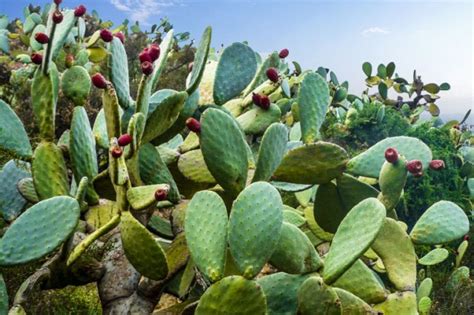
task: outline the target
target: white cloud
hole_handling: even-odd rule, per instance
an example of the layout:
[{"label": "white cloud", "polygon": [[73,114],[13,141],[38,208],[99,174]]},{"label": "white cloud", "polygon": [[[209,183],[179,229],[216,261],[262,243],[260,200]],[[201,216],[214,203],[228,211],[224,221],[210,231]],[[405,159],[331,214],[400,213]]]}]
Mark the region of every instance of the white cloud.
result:
[{"label": "white cloud", "polygon": [[142,24],[148,24],[148,18],[159,14],[162,12],[163,8],[172,6],[176,3],[172,0],[110,0],[111,4],[115,6],[115,8],[119,10],[127,13],[129,17],[132,22],[138,21]]},{"label": "white cloud", "polygon": [[386,35],[390,33],[387,29],[375,26],[376,27],[372,27],[365,29],[361,32],[362,36],[368,37],[369,36],[374,35],[378,35],[378,34],[382,35]]}]

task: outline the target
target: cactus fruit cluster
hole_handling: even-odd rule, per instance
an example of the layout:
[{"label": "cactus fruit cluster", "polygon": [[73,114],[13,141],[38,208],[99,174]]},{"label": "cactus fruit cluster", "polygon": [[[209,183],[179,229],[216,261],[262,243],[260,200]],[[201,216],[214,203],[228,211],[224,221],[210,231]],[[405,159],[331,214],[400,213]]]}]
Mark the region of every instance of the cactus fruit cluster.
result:
[{"label": "cactus fruit cluster", "polygon": [[[87,39],[83,37],[85,7],[81,5],[74,10],[60,9],[61,0],[55,0],[44,19],[37,22],[32,34],[31,51],[31,100],[40,142],[32,144],[23,125],[9,105],[0,100],[0,148],[15,157],[0,171],[0,209],[6,228],[0,242],[0,266],[9,267],[41,260],[45,264],[26,280],[14,297],[1,296],[2,312],[11,306],[11,314],[20,314],[34,290],[57,288],[72,284],[97,283],[104,314],[150,314],[165,291],[181,301],[157,314],[418,314],[429,314],[432,279],[418,276],[418,269],[447,260],[451,244],[460,243],[449,285],[452,291],[461,281],[470,281],[469,269],[460,264],[468,246],[469,218],[457,204],[442,199],[434,203],[411,228],[397,217],[407,179],[431,171],[443,171],[444,161],[434,159],[431,149],[417,138],[402,136],[385,139],[353,157],[343,147],[323,138],[320,130],[327,114],[349,119],[365,103],[378,101],[365,94],[361,97],[347,95],[347,84],[338,82],[335,75],[324,68],[303,71],[296,62],[294,72],[286,61],[288,48],[262,59],[249,45],[237,42],[216,53],[211,48],[211,27],[206,28],[196,48],[194,61],[183,91],[155,88],[173,48],[173,29],[158,43],[151,43],[137,56],[126,56],[123,30],[99,29]],[[363,64],[369,85],[379,84],[379,98],[386,99],[382,83],[404,91],[409,85],[401,78],[392,79],[395,64],[379,67],[377,76],[372,76],[370,64]],[[75,106],[70,128],[58,140],[55,135],[56,105],[59,97],[67,97]],[[131,98],[127,58],[137,58],[143,73],[136,97]],[[467,179],[473,193],[474,152],[471,135],[460,149],[466,168],[472,167]],[[102,97],[102,107],[94,122],[90,122],[84,106],[91,96],[92,85]],[[65,69],[56,65],[69,44],[76,48]],[[433,251],[420,258],[417,250],[419,244]],[[423,85],[422,89],[430,93],[447,88]],[[106,51],[104,59],[93,61],[96,51]],[[421,95],[417,77],[413,91]]]}]

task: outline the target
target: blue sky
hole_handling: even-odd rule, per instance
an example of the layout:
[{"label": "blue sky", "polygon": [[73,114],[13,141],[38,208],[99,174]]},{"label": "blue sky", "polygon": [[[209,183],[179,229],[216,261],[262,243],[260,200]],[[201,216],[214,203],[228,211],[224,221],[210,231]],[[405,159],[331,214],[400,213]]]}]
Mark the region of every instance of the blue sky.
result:
[{"label": "blue sky", "polygon": [[[334,69],[340,80],[349,80],[351,93],[359,94],[364,88],[364,77],[360,65],[367,60],[373,64],[395,62],[399,75],[410,78],[415,67],[425,82],[449,82],[453,89],[442,93],[438,103],[442,112],[452,114],[457,113],[461,115],[474,105],[473,32],[474,6],[472,1],[326,1],[212,0],[63,0],[64,6],[72,7],[82,3],[90,9],[96,9],[104,19],[120,22],[126,18],[131,20],[140,19],[142,26],[157,23],[161,17],[168,16],[177,32],[190,31],[193,38],[199,38],[204,27],[210,24],[213,28],[213,46],[227,45],[235,41],[247,40],[252,48],[261,53],[266,53],[286,47],[290,50],[289,60],[297,60],[305,68],[316,68],[321,65]],[[13,17],[21,16],[23,7],[29,3],[44,4],[47,0],[0,0],[0,13]]]}]

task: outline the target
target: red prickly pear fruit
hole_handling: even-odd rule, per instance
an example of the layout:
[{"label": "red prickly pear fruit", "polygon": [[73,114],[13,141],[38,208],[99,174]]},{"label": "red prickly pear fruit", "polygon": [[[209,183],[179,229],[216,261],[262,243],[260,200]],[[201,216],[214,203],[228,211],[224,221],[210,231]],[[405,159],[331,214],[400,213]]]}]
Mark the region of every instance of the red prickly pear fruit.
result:
[{"label": "red prickly pear fruit", "polygon": [[465,241],[469,241],[470,238],[469,235],[466,234],[463,239]]},{"label": "red prickly pear fruit", "polygon": [[35,34],[35,37],[34,37],[37,42],[41,44],[47,44],[49,41],[49,37],[45,33],[39,32]]},{"label": "red prickly pear fruit", "polygon": [[261,100],[262,96],[260,94],[254,93],[253,92],[252,99],[253,103],[257,106],[261,106]]},{"label": "red prickly pear fruit", "polygon": [[56,24],[60,24],[63,20],[63,13],[62,15],[61,11],[57,10],[53,13],[52,18],[53,22]]},{"label": "red prickly pear fruit", "polygon": [[106,42],[111,42],[113,39],[113,34],[107,29],[102,29],[100,32],[100,36],[103,41]]},{"label": "red prickly pear fruit", "polygon": [[132,142],[132,138],[131,135],[127,134],[122,134],[118,139],[118,145],[123,147],[131,143]]},{"label": "red prickly pear fruit", "polygon": [[156,44],[152,44],[148,49],[148,53],[152,61],[153,62],[157,60],[159,58],[160,54],[160,47]]},{"label": "red prickly pear fruit", "polygon": [[155,193],[155,200],[158,201],[162,201],[167,199],[168,195],[168,191],[165,189],[158,189]]},{"label": "red prickly pear fruit", "polygon": [[413,161],[409,161],[406,166],[408,171],[414,175],[417,177],[419,177],[420,176],[416,176],[418,173],[421,173],[420,177],[422,174],[423,163],[419,160],[411,160]]},{"label": "red prickly pear fruit", "polygon": [[385,158],[387,161],[388,162],[392,164],[396,163],[398,160],[398,153],[396,149],[392,148],[388,148],[385,152]]},{"label": "red prickly pear fruit", "polygon": [[445,168],[445,164],[443,160],[432,160],[429,165],[430,169],[437,171],[441,170]]},{"label": "red prickly pear fruit", "polygon": [[146,61],[142,63],[141,66],[142,73],[147,76],[151,75],[153,72],[153,64],[151,62],[147,61]]},{"label": "red prickly pear fruit", "polygon": [[152,62],[152,59],[149,53],[149,52],[148,48],[145,48],[139,55],[139,59],[141,63],[148,62]]},{"label": "red prickly pear fruit", "polygon": [[266,74],[269,80],[275,83],[278,82],[279,78],[279,76],[278,71],[274,68],[272,67],[267,69]]},{"label": "red prickly pear fruit", "polygon": [[289,54],[289,50],[285,48],[286,49],[282,49],[279,53],[279,58],[283,59],[287,57]]},{"label": "red prickly pear fruit", "polygon": [[87,9],[86,8],[84,5],[79,5],[79,6],[75,8],[74,13],[75,16],[77,17],[81,17],[85,14]]},{"label": "red prickly pear fruit", "polygon": [[68,68],[72,67],[74,64],[74,56],[72,54],[68,54],[65,59],[65,66]]},{"label": "red prickly pear fruit", "polygon": [[197,133],[200,133],[201,129],[201,125],[199,121],[194,118],[188,118],[186,121],[186,125],[190,131]]},{"label": "red prickly pear fruit", "polygon": [[54,0],[54,2],[58,7],[62,2],[62,0]]},{"label": "red prickly pear fruit", "polygon": [[102,74],[98,73],[95,73],[91,78],[92,82],[94,85],[96,87],[100,89],[106,89],[108,84],[107,80],[105,78]]},{"label": "red prickly pear fruit", "polygon": [[118,38],[119,38],[123,45],[125,42],[125,36],[122,32],[118,32],[113,35]]},{"label": "red prickly pear fruit", "polygon": [[111,149],[111,153],[112,157],[116,158],[120,158],[122,156],[123,152],[122,148],[120,147],[115,147]]},{"label": "red prickly pear fruit", "polygon": [[266,95],[261,95],[260,104],[259,106],[263,109],[266,110],[270,109],[269,108],[271,103],[270,98]]},{"label": "red prickly pear fruit", "polygon": [[40,65],[42,63],[43,57],[41,54],[37,53],[33,53],[31,56],[31,59],[34,64]]}]

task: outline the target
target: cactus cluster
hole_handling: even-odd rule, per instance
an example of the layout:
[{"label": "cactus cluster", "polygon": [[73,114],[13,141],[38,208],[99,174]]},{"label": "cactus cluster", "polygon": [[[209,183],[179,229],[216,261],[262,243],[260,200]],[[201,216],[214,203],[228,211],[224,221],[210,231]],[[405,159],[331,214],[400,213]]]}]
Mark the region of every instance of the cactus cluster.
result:
[{"label": "cactus cluster", "polygon": [[[61,1],[55,1],[44,18],[32,16],[31,41],[31,97],[40,143],[31,143],[20,120],[5,102],[0,101],[0,148],[15,157],[0,172],[0,210],[7,227],[0,241],[0,266],[12,266],[42,259],[47,261],[10,300],[12,314],[18,314],[34,288],[53,288],[71,284],[97,282],[105,314],[151,313],[165,291],[183,301],[157,314],[325,314],[428,314],[431,304],[432,279],[418,277],[418,268],[443,262],[450,254],[449,247],[469,232],[469,218],[459,206],[443,199],[429,207],[411,230],[397,216],[397,207],[402,201],[407,177],[422,176],[424,172],[444,171],[444,161],[434,160],[430,148],[418,139],[404,136],[387,138],[355,156],[350,156],[343,147],[322,137],[320,130],[328,113],[340,114],[350,104],[346,117],[362,103],[370,100],[367,95],[347,99],[347,84],[339,84],[333,72],[328,83],[326,68],[303,71],[295,62],[295,71],[289,71],[287,48],[263,58],[245,43],[235,42],[216,54],[211,48],[211,27],[206,28],[196,48],[195,57],[184,91],[155,89],[173,46],[173,29],[158,43],[151,43],[137,56],[126,56],[121,30],[102,29],[84,39],[84,5],[73,10],[61,9]],[[394,75],[395,65],[379,66],[377,76],[372,76],[370,63],[363,66],[369,86],[379,84],[379,98],[386,100],[388,85],[405,92],[409,83]],[[75,104],[71,126],[58,140],[54,135],[57,98],[65,97]],[[469,241],[460,243],[454,271],[449,284],[454,291],[458,282],[469,280],[469,269],[460,265]],[[138,58],[143,73],[135,100],[131,97],[127,58]],[[102,108],[93,123],[89,121],[85,108],[93,86],[102,95]],[[473,195],[474,147],[465,144],[462,148],[469,186]],[[66,45],[75,45],[75,54],[61,73],[56,64]],[[436,92],[447,86],[421,85],[417,77],[407,93]],[[416,250],[421,243],[433,251],[419,258]],[[9,298],[0,294],[3,310]]]}]

